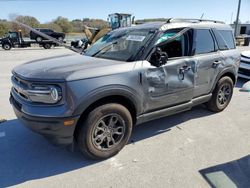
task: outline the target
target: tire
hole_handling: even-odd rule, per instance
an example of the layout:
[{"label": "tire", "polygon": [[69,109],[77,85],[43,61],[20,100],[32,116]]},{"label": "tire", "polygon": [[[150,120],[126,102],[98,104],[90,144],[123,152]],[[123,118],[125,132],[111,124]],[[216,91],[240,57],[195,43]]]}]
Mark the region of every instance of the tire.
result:
[{"label": "tire", "polygon": [[47,43],[48,44],[44,44],[43,47],[45,49],[50,49],[52,45]]},{"label": "tire", "polygon": [[207,108],[212,111],[215,112],[220,112],[224,110],[227,107],[231,100],[233,93],[233,89],[234,85],[232,80],[230,77],[226,76],[220,79],[216,85],[216,86],[212,94],[212,98],[210,100],[207,104]]},{"label": "tire", "polygon": [[85,120],[79,124],[80,128],[77,133],[77,142],[79,146],[80,150],[83,154],[85,156],[92,159],[97,160],[105,159],[113,156],[117,154],[127,143],[131,135],[133,124],[131,115],[127,108],[119,104],[113,103],[109,103],[111,104],[106,104],[98,107],[89,113],[89,114]]},{"label": "tire", "polygon": [[42,42],[43,41],[42,37],[38,36],[37,38],[36,36],[36,41],[38,42]]},{"label": "tire", "polygon": [[11,50],[11,44],[7,43],[4,43],[2,46],[3,49],[6,50]]}]

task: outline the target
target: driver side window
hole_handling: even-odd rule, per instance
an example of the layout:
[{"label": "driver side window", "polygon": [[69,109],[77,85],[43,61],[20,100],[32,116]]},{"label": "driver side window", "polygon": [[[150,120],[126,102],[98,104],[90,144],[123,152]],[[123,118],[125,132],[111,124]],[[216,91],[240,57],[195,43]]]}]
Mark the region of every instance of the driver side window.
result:
[{"label": "driver side window", "polygon": [[17,38],[17,36],[18,38],[17,33],[10,33],[10,38]]},{"label": "driver side window", "polygon": [[[190,46],[191,42],[189,42],[191,38],[191,31],[189,31],[187,32],[179,37],[178,37],[172,41],[162,45],[160,47],[162,51],[167,53],[169,59],[170,58],[186,56],[189,56],[190,54],[191,47]],[[166,40],[172,37],[182,30],[183,29],[173,29],[165,32],[159,40]],[[161,42],[163,41],[159,41]]]}]

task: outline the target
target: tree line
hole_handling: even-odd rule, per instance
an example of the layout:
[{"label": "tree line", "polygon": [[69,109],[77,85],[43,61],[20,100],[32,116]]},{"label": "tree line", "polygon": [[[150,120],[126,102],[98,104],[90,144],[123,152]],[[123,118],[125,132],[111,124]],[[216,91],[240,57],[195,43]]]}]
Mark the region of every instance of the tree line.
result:
[{"label": "tree line", "polygon": [[[40,23],[35,17],[29,16],[16,16],[15,20],[30,26],[34,28],[47,28],[55,30],[57,32],[70,33],[74,32],[76,33],[80,33],[84,30],[84,25],[101,29],[107,27],[108,27],[108,22],[100,19],[88,19],[90,18],[76,19],[71,21],[64,17],[60,16],[50,22],[46,23]],[[0,37],[2,36],[9,31],[17,31],[21,30],[25,37],[29,34],[28,30],[19,26],[18,24],[11,22],[7,20],[0,19]]]},{"label": "tree line", "polygon": [[[30,26],[34,28],[47,28],[52,29],[57,32],[70,33],[80,33],[84,30],[84,25],[91,27],[102,29],[103,28],[109,27],[109,26],[108,22],[101,19],[91,19],[87,18],[79,19],[75,19],[71,21],[64,17],[60,16],[53,20],[49,22],[45,23],[40,23],[35,17],[29,16],[24,16],[20,15],[22,16],[14,16],[15,20]],[[29,35],[29,31],[24,28],[23,28],[16,24],[7,20],[0,19],[0,37],[2,36],[9,31],[17,31],[21,30],[25,37]],[[136,20],[135,22],[138,24],[147,22],[158,21],[163,21],[165,22],[169,19],[165,18],[153,18],[151,19],[146,19]],[[245,23],[250,23],[249,21]]]}]

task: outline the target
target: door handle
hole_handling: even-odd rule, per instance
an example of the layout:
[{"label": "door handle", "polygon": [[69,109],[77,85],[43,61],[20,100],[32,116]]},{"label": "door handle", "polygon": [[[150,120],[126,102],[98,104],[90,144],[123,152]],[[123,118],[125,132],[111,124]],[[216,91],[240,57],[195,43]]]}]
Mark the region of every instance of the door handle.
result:
[{"label": "door handle", "polygon": [[212,66],[214,67],[212,68],[215,68],[219,65],[223,63],[221,62],[223,61],[218,60],[214,61]]},{"label": "door handle", "polygon": [[183,80],[184,80],[185,76],[185,73],[189,71],[190,69],[191,71],[191,67],[186,65],[184,66],[179,69],[180,79]]}]

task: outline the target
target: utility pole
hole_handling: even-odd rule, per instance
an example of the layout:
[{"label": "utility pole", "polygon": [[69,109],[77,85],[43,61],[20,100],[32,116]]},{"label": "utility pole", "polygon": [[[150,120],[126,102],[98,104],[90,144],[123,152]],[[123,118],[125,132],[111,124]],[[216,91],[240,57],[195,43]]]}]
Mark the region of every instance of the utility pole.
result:
[{"label": "utility pole", "polygon": [[235,25],[235,34],[234,32],[235,36],[236,37],[238,29],[239,16],[240,12],[241,2],[241,0],[239,0],[238,5],[237,15]]}]

